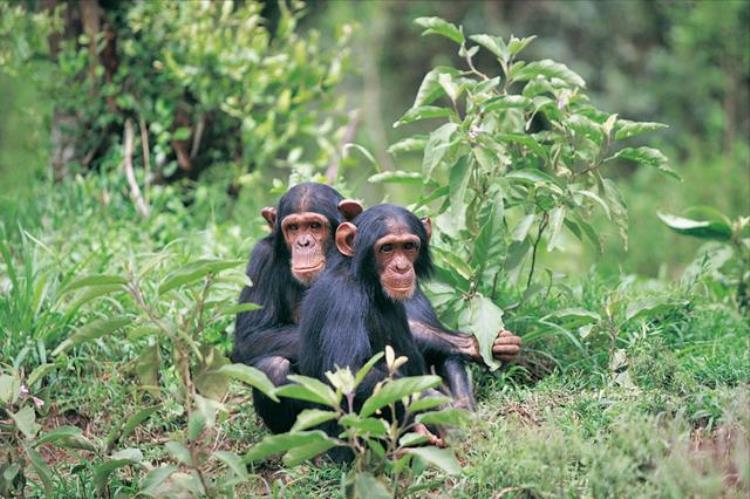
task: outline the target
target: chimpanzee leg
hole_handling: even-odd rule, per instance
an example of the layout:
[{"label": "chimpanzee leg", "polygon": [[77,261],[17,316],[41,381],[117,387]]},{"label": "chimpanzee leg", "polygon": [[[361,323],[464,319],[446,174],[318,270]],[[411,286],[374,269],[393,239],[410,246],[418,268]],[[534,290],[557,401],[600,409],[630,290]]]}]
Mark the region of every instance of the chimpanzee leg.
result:
[{"label": "chimpanzee leg", "polygon": [[[289,431],[295,422],[300,409],[293,399],[280,398],[280,402],[275,402],[257,390],[253,388],[253,398],[255,410],[270,430],[274,433],[280,433]],[[276,386],[286,384],[288,375],[292,373],[291,361],[283,357],[274,356],[263,358],[255,362],[254,366],[264,372]]]},{"label": "chimpanzee leg", "polygon": [[463,407],[473,411],[476,406],[470,375],[468,371],[466,362],[458,357],[447,357],[441,362],[435,364],[435,368],[437,372],[443,379],[447,385],[451,395],[455,401],[457,406]]}]

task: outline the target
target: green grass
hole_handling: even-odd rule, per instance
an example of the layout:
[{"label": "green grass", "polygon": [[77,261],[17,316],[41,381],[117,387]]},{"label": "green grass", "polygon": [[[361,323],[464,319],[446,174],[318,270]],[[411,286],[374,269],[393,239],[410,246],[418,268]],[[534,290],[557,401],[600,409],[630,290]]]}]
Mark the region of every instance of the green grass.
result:
[{"label": "green grass", "polygon": [[[525,337],[524,354],[518,363],[491,374],[479,367],[472,368],[480,406],[473,424],[449,436],[465,471],[451,478],[429,469],[408,485],[413,496],[488,497],[538,497],[561,496],[608,497],[746,497],[750,489],[750,399],[750,323],[715,286],[600,276],[594,271],[577,279],[567,278],[507,312],[507,326]],[[188,209],[175,200],[175,191],[152,192],[155,214],[148,222],[139,219],[118,184],[92,178],[61,185],[23,210],[9,197],[2,201],[17,208],[3,211],[0,270],[0,345],[3,363],[28,371],[49,360],[56,365],[35,395],[46,402],[36,415],[45,432],[62,425],[77,425],[90,440],[105,439],[113,427],[144,407],[157,405],[159,410],[116,448],[139,448],[147,461],[159,464],[172,462],[162,444],[186,427],[176,371],[166,349],[162,349],[160,372],[163,394],[160,402],[139,389],[135,373],[137,359],[149,342],[120,332],[83,345],[53,360],[49,352],[76,329],[97,317],[135,310],[131,299],[124,294],[74,307],[59,291],[76,276],[94,273],[123,274],[131,258],[154,252],[171,252],[176,260],[206,256],[245,259],[252,241],[262,233],[262,223],[253,206],[239,206],[230,214],[227,207],[210,205],[208,193]],[[288,497],[340,497],[346,469],[321,462],[286,468],[277,460],[252,468],[250,481],[234,490],[238,496],[274,495]],[[266,434],[254,414],[247,388],[233,384],[209,448],[242,452]],[[94,497],[93,471],[100,458],[89,451],[42,446],[42,455],[53,467],[56,497]],[[539,320],[558,310],[578,307],[607,318],[582,337],[577,325],[556,319]],[[133,495],[144,472],[127,468],[114,474],[109,492]],[[225,351],[230,344],[231,319],[209,326],[203,339]],[[657,305],[637,318],[627,319],[627,307],[644,300]],[[32,471],[26,493],[32,497],[44,494]],[[224,475],[225,469],[216,462],[208,468],[214,476]],[[514,303],[521,293],[506,289],[506,303]],[[609,364],[616,352],[625,360],[618,367]],[[8,437],[0,425],[0,440]]]}]

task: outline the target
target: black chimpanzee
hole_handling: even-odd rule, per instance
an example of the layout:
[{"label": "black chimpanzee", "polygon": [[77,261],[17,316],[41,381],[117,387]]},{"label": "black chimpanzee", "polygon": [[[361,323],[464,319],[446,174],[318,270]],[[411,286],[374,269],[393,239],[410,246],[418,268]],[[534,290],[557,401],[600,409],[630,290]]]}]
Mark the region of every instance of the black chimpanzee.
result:
[{"label": "black chimpanzee", "polygon": [[[283,384],[296,360],[298,337],[296,326],[298,305],[304,290],[325,266],[326,254],[333,246],[333,235],[339,222],[351,219],[363,210],[358,202],[344,199],[337,191],[323,184],[308,183],[295,186],[280,199],[278,211],[270,206],[261,210],[273,233],[258,242],[252,252],[247,271],[254,286],[243,288],[240,303],[251,302],[262,304],[263,309],[239,314],[237,318],[232,360],[252,365],[264,371],[276,385]],[[446,381],[454,398],[473,408],[472,389],[464,365],[467,360],[481,361],[475,338],[448,330],[439,321],[426,297],[419,288],[407,305],[412,331],[425,358]],[[254,392],[256,410],[273,432],[287,431],[294,421],[294,411],[288,412],[258,392]],[[520,338],[504,331],[495,341],[494,354],[501,360],[510,360],[519,352]],[[287,228],[299,230],[300,224],[307,233],[298,244]]]},{"label": "black chimpanzee", "polygon": [[[240,303],[258,303],[261,309],[237,314],[232,361],[245,363],[264,371],[276,385],[284,384],[297,357],[298,343],[297,319],[298,307],[305,289],[325,267],[328,254],[337,252],[333,244],[333,234],[340,222],[358,215],[363,207],[356,201],[344,199],[336,190],[324,184],[304,183],[293,187],[280,199],[278,209],[267,207],[262,212],[273,232],[257,243],[251,255],[246,271],[253,285],[242,289]],[[275,403],[257,391],[253,390],[255,409],[273,432],[287,431],[295,421],[296,414],[289,405]]]},{"label": "black chimpanzee", "polygon": [[[348,366],[355,373],[374,355],[390,344],[397,356],[405,356],[409,359],[399,370],[399,374],[405,376],[425,374],[426,370],[422,355],[410,330],[405,304],[416,293],[418,280],[428,278],[432,271],[429,249],[431,226],[429,219],[420,220],[407,209],[383,203],[366,210],[353,223],[343,222],[336,231],[336,245],[341,255],[333,255],[328,267],[307,292],[301,306],[299,368],[301,374],[326,380],[325,372]],[[369,372],[358,388],[355,397],[355,406],[362,403],[372,392],[376,383],[384,379],[387,374],[385,363],[382,359]]]}]

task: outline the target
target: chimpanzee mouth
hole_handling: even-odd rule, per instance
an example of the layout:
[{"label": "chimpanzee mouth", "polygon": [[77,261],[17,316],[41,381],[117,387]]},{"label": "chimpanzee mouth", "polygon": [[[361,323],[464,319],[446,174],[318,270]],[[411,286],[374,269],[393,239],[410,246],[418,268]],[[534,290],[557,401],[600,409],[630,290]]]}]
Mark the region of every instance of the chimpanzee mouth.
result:
[{"label": "chimpanzee mouth", "polygon": [[321,262],[315,265],[309,266],[294,266],[293,268],[294,272],[305,273],[307,273],[319,270],[324,266],[325,262],[321,261]]}]

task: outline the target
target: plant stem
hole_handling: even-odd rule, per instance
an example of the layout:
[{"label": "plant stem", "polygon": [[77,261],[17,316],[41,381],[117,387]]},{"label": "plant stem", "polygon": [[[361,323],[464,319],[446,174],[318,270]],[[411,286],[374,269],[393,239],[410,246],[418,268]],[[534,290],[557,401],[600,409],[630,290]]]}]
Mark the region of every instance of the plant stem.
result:
[{"label": "plant stem", "polygon": [[533,245],[531,265],[527,281],[525,293],[529,289],[535,269],[537,253],[538,247],[544,230],[546,229],[549,219],[548,213],[544,212],[541,222],[540,222],[536,239]]}]

